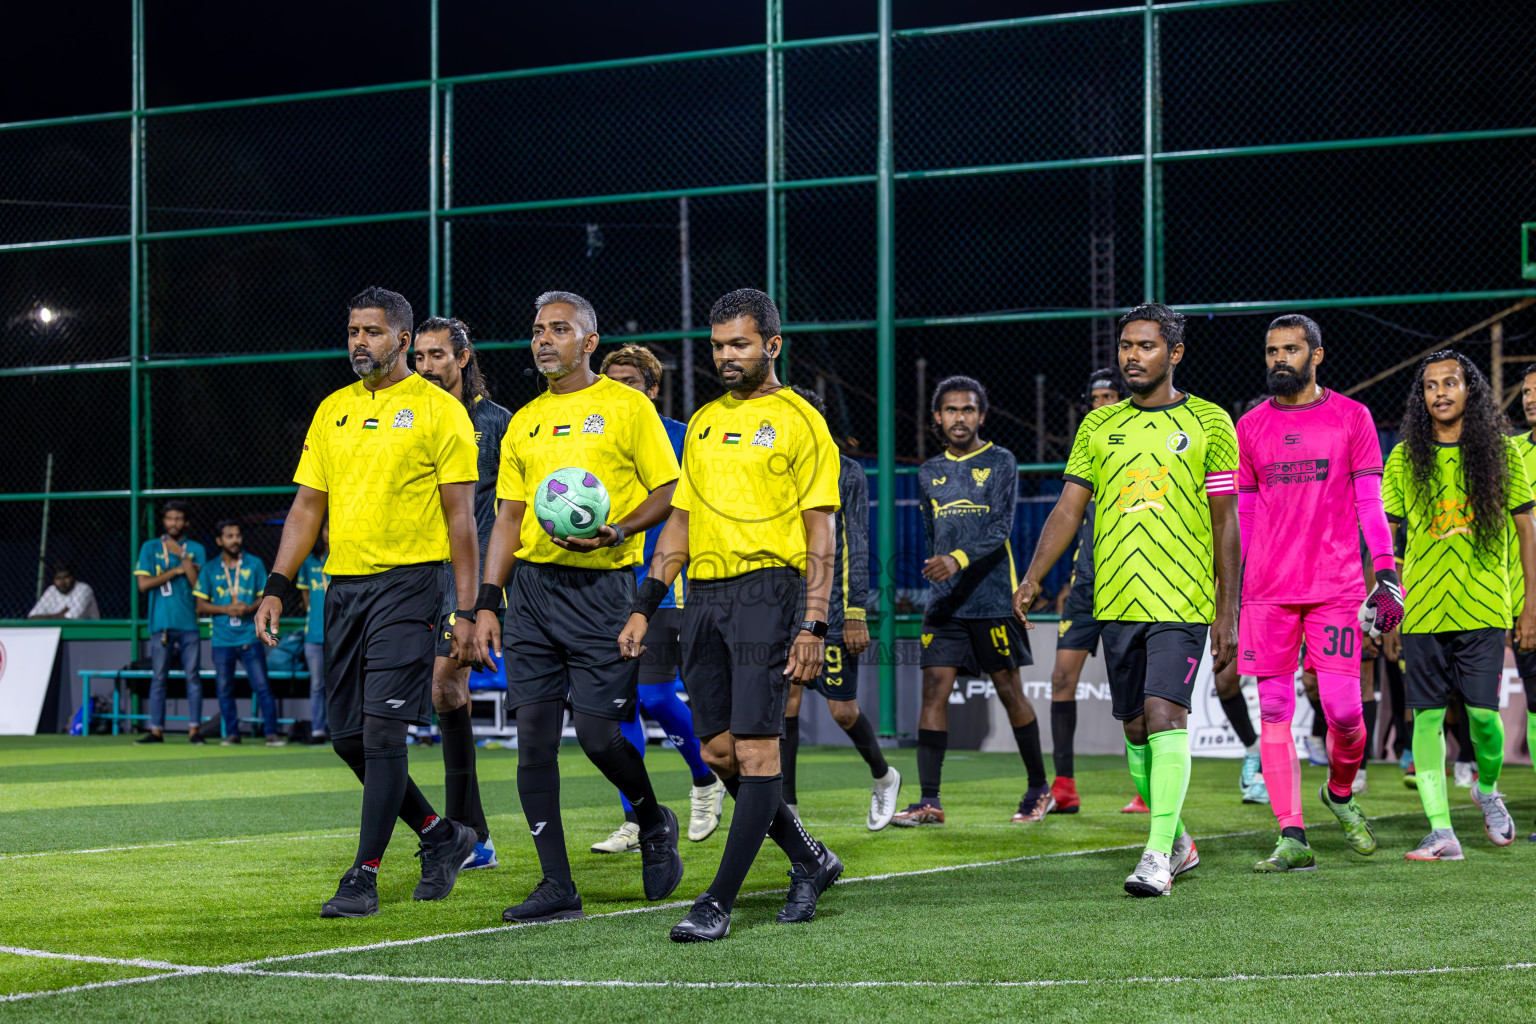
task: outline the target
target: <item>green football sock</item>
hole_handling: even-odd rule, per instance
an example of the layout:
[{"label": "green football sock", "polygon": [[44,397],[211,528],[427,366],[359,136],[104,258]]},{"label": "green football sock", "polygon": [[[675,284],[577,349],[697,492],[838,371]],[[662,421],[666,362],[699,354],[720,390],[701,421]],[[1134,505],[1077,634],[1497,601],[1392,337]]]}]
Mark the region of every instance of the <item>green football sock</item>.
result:
[{"label": "green football sock", "polygon": [[1423,807],[1433,829],[1451,829],[1451,825],[1445,781],[1445,765],[1446,745],[1443,731],[1446,709],[1442,707],[1433,709],[1415,709],[1414,715],[1413,746],[1418,793]]},{"label": "green football sock", "polygon": [[1183,830],[1180,815],[1188,784],[1191,768],[1187,729],[1177,729],[1150,735],[1151,763],[1150,786],[1153,798],[1147,802],[1151,810],[1151,821],[1147,849],[1170,854],[1174,838]]},{"label": "green football sock", "polygon": [[1464,711],[1468,716],[1468,724],[1479,772],[1477,786],[1484,795],[1494,793],[1501,774],[1504,757],[1505,729],[1499,713],[1495,710],[1467,706]]},{"label": "green football sock", "polygon": [[[1152,804],[1151,793],[1151,772],[1152,750],[1150,744],[1138,745],[1127,739],[1125,743],[1129,769],[1134,785],[1143,802],[1150,808]],[[1181,816],[1175,827],[1174,836],[1181,834],[1185,829]]]}]

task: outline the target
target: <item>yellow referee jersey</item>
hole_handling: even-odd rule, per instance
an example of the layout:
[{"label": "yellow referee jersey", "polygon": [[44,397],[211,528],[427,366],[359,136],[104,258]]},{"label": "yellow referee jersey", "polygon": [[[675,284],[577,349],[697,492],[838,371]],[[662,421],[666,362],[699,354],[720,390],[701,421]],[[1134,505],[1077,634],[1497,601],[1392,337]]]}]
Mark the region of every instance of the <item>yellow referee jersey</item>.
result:
[{"label": "yellow referee jersey", "polygon": [[402,565],[445,561],[451,556],[439,485],[477,481],[477,449],[471,423],[462,402],[415,374],[389,387],[371,392],[359,381],[323,399],[308,429],[294,482],[329,494],[330,551],[324,569],[330,575],[369,575]]},{"label": "yellow referee jersey", "polygon": [[554,470],[570,467],[585,469],[602,481],[610,496],[609,522],[619,521],[645,501],[649,492],[676,480],[680,471],[668,435],[652,402],[640,392],[600,375],[596,384],[565,396],[547,390],[515,413],[503,439],[497,489],[498,500],[526,502],[520,533],[519,560],[597,569],[621,568],[638,564],[643,557],[644,533],[636,532],[619,545],[583,554],[555,546],[533,513],[536,487]]},{"label": "yellow referee jersey", "polygon": [[839,508],[840,457],[823,417],[787,387],[767,395],[742,402],[729,393],[699,409],[690,421],[684,449],[682,478],[674,495],[673,506],[689,511],[689,579],[732,578],[762,568],[790,566],[805,574],[806,536],[801,511],[815,507]]}]

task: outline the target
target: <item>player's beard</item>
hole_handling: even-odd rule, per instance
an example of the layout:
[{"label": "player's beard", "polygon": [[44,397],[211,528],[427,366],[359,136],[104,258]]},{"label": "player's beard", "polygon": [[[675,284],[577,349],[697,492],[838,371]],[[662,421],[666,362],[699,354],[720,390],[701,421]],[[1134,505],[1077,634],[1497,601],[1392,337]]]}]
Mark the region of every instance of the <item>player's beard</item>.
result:
[{"label": "player's beard", "polygon": [[738,369],[740,376],[738,382],[734,385],[727,383],[723,375],[722,368],[717,368],[717,374],[723,387],[735,392],[749,395],[757,391],[767,378],[771,364],[770,358],[765,356],[754,361],[744,360],[728,364]]},{"label": "player's beard", "polygon": [[1144,396],[1152,393],[1162,386],[1168,379],[1170,368],[1165,367],[1163,372],[1154,377],[1146,376],[1139,378],[1124,376],[1125,381],[1131,392],[1139,396]]},{"label": "player's beard", "polygon": [[366,348],[355,349],[351,358],[351,365],[358,377],[366,383],[372,383],[384,379],[392,373],[396,366],[400,357],[400,350],[397,346],[384,361],[377,360]]},{"label": "player's beard", "polygon": [[1271,367],[1266,376],[1266,384],[1270,394],[1281,397],[1289,397],[1298,394],[1310,385],[1314,378],[1314,372],[1309,362],[1301,373],[1286,366]]},{"label": "player's beard", "polygon": [[539,371],[550,381],[557,380],[573,372],[582,357],[582,353],[577,353],[569,364],[560,361],[553,367],[538,366]]}]

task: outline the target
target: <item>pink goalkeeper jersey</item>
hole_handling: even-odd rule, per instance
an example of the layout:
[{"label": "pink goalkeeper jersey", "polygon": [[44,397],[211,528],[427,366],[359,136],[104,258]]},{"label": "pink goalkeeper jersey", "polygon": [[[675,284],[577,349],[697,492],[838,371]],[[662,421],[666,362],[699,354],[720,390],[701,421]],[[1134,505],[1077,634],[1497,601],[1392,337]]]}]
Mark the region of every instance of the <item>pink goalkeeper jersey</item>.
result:
[{"label": "pink goalkeeper jersey", "polygon": [[1303,406],[1281,406],[1272,399],[1244,415],[1237,424],[1239,454],[1238,491],[1258,494],[1253,532],[1245,551],[1242,598],[1244,604],[1311,604],[1343,599],[1364,600],[1365,592],[1354,478],[1364,475],[1382,475],[1383,463],[1373,420],[1365,405],[1327,389],[1319,400]]}]

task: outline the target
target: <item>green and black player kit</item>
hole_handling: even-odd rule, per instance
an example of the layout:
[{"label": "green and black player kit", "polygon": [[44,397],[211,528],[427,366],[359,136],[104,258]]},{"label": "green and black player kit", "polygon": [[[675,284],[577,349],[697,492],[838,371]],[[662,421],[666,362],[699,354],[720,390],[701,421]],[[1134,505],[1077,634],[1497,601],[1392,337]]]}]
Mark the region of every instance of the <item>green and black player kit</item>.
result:
[{"label": "green and black player kit", "polygon": [[1090,655],[1096,654],[1104,623],[1094,616],[1094,565],[1093,542],[1096,504],[1090,501],[1078,532],[1069,592],[1058,629],[1057,650],[1087,651]]}]

